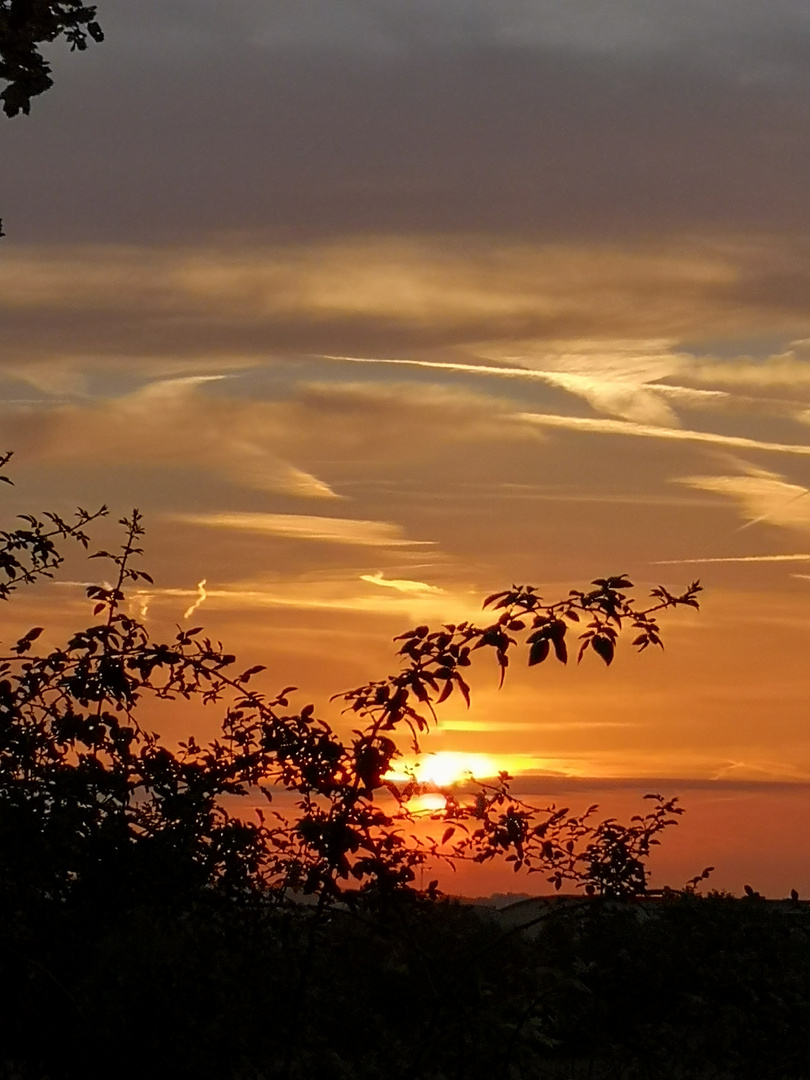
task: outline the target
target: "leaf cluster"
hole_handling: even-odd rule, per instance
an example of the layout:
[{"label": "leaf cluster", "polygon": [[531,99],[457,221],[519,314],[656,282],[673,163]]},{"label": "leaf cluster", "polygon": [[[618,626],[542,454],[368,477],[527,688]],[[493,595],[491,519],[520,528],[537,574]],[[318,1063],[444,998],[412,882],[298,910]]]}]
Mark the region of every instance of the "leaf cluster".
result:
[{"label": "leaf cluster", "polygon": [[7,84],[0,94],[4,113],[9,117],[30,113],[32,99],[48,90],[53,84],[50,64],[42,57],[41,47],[62,38],[68,42],[72,51],[85,51],[89,41],[102,42],[104,34],[96,19],[96,6],[84,4],[79,0],[0,0],[0,79]]}]

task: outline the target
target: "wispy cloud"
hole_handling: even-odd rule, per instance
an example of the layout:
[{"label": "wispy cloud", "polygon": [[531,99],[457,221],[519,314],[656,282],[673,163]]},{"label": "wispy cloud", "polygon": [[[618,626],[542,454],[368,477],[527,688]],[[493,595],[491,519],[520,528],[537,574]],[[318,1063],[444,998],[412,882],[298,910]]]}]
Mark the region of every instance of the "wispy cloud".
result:
[{"label": "wispy cloud", "polygon": [[[357,578],[341,577],[328,578],[320,576],[316,580],[297,578],[270,580],[262,579],[237,581],[229,585],[204,586],[206,610],[210,608],[212,620],[223,612],[239,613],[281,610],[392,617],[409,624],[416,622],[476,621],[481,615],[479,594],[440,589],[435,592],[404,592],[394,589],[357,589]],[[138,604],[144,598],[161,609],[162,617],[174,622],[179,601],[186,605],[184,620],[190,618],[200,603],[200,586],[196,590],[172,587],[156,588],[148,593],[134,593],[133,598]],[[66,586],[84,589],[82,582],[62,582]]]},{"label": "wispy cloud", "polygon": [[700,557],[688,559],[676,559],[654,560],[651,565],[681,565],[719,563],[763,563],[798,562],[810,561],[810,553],[801,553],[797,554],[780,554],[718,557]]},{"label": "wispy cloud", "polygon": [[694,381],[722,386],[743,387],[753,390],[776,388],[785,391],[793,391],[797,388],[806,393],[810,385],[810,339],[801,339],[790,343],[784,351],[761,358],[742,356],[725,359],[709,357],[693,358],[682,366],[682,376]]},{"label": "wispy cloud", "polygon": [[633,421],[676,427],[680,421],[664,399],[668,398],[682,404],[704,403],[708,399],[713,401],[727,399],[730,395],[721,391],[697,390],[687,387],[643,381],[637,372],[608,373],[609,377],[598,371],[599,357],[592,358],[590,372],[549,370],[525,366],[497,366],[492,364],[400,358],[378,358],[328,355],[324,358],[352,363],[385,366],[406,366],[444,372],[458,372],[477,376],[535,381],[567,392],[583,399],[599,411]]},{"label": "wispy cloud", "polygon": [[807,782],[810,778],[810,772],[787,763],[769,760],[753,761],[730,760],[718,769],[714,779],[721,781],[733,780],[752,781],[760,781]]},{"label": "wispy cloud", "polygon": [[805,530],[810,529],[810,501],[805,499],[808,489],[800,485],[789,483],[777,475],[760,472],[752,473],[745,475],[698,476],[681,478],[677,481],[694,489],[720,494],[736,502],[747,519],[741,530],[762,523]]},{"label": "wispy cloud", "polygon": [[[539,722],[532,716],[524,721],[504,721],[499,718],[497,722],[497,731],[529,732],[542,734],[553,731],[566,732],[585,730],[591,730],[635,728],[641,726],[638,721],[594,721],[580,720]],[[493,721],[484,721],[466,717],[449,719],[442,717],[439,721],[439,730],[445,730],[479,732],[493,732]]]},{"label": "wispy cloud", "polygon": [[[515,325],[540,331],[544,336],[679,337],[688,328],[704,330],[739,322],[743,305],[730,303],[726,293],[738,277],[739,251],[709,245],[649,244],[518,244],[472,236],[415,239],[407,234],[298,245],[139,247],[133,245],[18,247],[8,253],[0,270],[0,307],[24,315],[46,309],[55,318],[84,309],[96,328],[136,317],[153,325],[156,334],[165,341],[169,322],[202,327],[199,345],[226,320],[243,327],[283,323],[294,328],[298,342],[322,338],[316,326],[385,321],[415,331],[448,330],[458,343],[513,335]],[[253,353],[263,351],[253,336]],[[230,334],[229,350],[238,334]]]},{"label": "wispy cloud", "polygon": [[417,581],[405,579],[386,578],[381,571],[370,575],[361,575],[360,580],[371,584],[405,593],[427,594],[426,593],[438,594],[444,592],[441,588]]},{"label": "wispy cloud", "polygon": [[433,542],[413,540],[404,537],[400,526],[384,522],[326,517],[322,516],[240,512],[236,511],[192,514],[174,514],[171,519],[188,524],[275,536],[300,540],[374,547],[406,547],[429,544]]},{"label": "wispy cloud", "polygon": [[724,435],[687,429],[669,428],[620,420],[563,416],[554,414],[516,413],[513,419],[540,427],[554,428],[593,433],[701,443],[737,449],[792,454],[805,456],[810,455],[810,446],[801,444],[789,444],[764,441],[741,436]]},{"label": "wispy cloud", "polygon": [[289,428],[279,423],[278,411],[273,403],[206,393],[200,388],[224,382],[226,374],[200,374],[150,381],[130,393],[84,399],[64,404],[41,403],[5,417],[5,426],[12,444],[34,457],[46,460],[72,460],[126,464],[155,462],[204,467],[240,486],[306,498],[335,499],[339,497],[326,482],[286,460]]},{"label": "wispy cloud", "polygon": [[207,598],[206,587],[207,583],[205,577],[198,582],[197,589],[197,597],[188,607],[184,612],[182,617],[184,621],[187,620],[197,611]]}]

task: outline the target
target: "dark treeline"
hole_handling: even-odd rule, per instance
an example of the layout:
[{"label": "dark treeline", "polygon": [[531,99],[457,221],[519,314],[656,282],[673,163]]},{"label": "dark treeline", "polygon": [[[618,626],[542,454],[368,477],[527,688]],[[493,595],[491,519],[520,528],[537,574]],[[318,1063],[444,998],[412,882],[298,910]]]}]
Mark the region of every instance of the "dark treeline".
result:
[{"label": "dark treeline", "polygon": [[516,1080],[608,1078],[806,1078],[810,1059],[810,919],[806,906],[718,896],[673,896],[665,901],[577,900],[578,906],[552,905],[542,923],[525,932],[506,931],[480,908],[403,896],[381,908],[365,903],[318,918],[310,910],[254,904],[228,905],[211,895],[178,909],[160,902],[71,904],[30,911],[2,929],[3,1077],[67,1078],[108,1075],[126,1080],[149,1076],[188,1078],[339,1078],[343,1080]]}]

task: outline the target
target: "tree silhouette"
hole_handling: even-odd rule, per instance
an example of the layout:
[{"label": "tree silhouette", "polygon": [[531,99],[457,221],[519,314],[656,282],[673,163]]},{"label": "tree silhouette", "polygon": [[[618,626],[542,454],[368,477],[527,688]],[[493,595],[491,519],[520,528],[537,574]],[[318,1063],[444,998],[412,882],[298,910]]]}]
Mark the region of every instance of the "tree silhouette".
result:
[{"label": "tree silhouette", "polygon": [[[433,631],[423,625],[400,636],[398,672],[337,696],[357,726],[344,738],[308,704],[290,709],[291,686],[271,696],[252,685],[262,666],[239,670],[235,657],[197,628],[180,629],[172,642],[154,642],[145,626],[126,612],[126,589],[149,575],[134,567],[144,529],[138,511],[120,521],[125,536],[119,549],[90,555],[113,564],[113,585],[87,587],[95,622],[51,651],[35,652],[43,628],[31,628],[0,656],[0,859],[6,899],[13,905],[103,889],[131,895],[157,891],[181,903],[205,888],[234,897],[260,892],[282,902],[292,891],[314,895],[321,907],[360,891],[382,894],[415,889],[417,869],[436,861],[507,859],[518,869],[544,873],[558,890],[566,880],[611,895],[643,894],[646,885],[644,862],[654,835],[673,822],[674,802],[665,802],[641,824],[593,823],[594,806],[580,816],[556,807],[533,807],[513,797],[505,772],[493,783],[480,783],[468,797],[445,791],[443,808],[430,815],[446,823],[441,841],[416,835],[412,802],[421,789],[415,778],[399,786],[389,778],[405,735],[414,751],[436,719],[436,709],[455,692],[469,702],[469,688],[462,674],[480,649],[493,653],[502,680],[515,650],[526,650],[528,663],[536,666],[552,654],[565,664],[569,629],[579,623],[579,659],[590,650],[609,665],[621,630],[630,629],[637,650],[660,642],[657,613],[682,605],[697,607],[698,583],[679,596],[657,588],[648,607],[636,605],[626,576],[598,579],[591,588],[549,605],[530,587],[516,587],[486,598],[497,618],[481,627],[467,622]],[[0,534],[0,598],[9,599],[16,589],[53,573],[61,563],[60,540],[88,546],[87,526],[107,511],[78,510],[73,523],[52,514],[22,517],[23,526]],[[192,700],[224,710],[220,737],[203,746],[192,735],[173,752],[137,719],[147,698]],[[234,798],[259,794],[268,799],[268,810],[250,821],[225,809]],[[281,788],[295,795],[296,813],[286,818],[272,808],[273,793]]]},{"label": "tree silhouette", "polygon": [[96,19],[96,6],[84,4],[78,0],[0,0],[0,77],[7,85],[0,95],[4,113],[9,117],[29,113],[32,99],[49,89],[53,84],[50,65],[41,54],[41,46],[65,37],[72,50],[84,51],[88,46],[88,40],[99,42],[103,40],[104,35]]},{"label": "tree silhouette", "polygon": [[[90,40],[101,42],[105,36],[96,18],[96,6],[83,4],[80,0],[0,0],[0,81],[6,84],[0,95],[4,114],[8,117],[29,113],[32,99],[48,90],[53,84],[50,64],[42,57],[41,46],[65,37],[72,51],[85,51]],[[3,222],[0,217],[0,238],[4,237]]]}]

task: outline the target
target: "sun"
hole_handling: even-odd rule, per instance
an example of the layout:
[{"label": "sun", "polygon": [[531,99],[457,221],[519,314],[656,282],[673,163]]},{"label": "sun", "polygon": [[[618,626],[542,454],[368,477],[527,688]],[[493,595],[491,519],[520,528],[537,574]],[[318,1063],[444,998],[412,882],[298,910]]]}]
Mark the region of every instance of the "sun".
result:
[{"label": "sun", "polygon": [[413,758],[409,756],[399,760],[397,768],[389,773],[387,778],[396,782],[402,782],[410,779],[410,769],[419,784],[440,788],[451,787],[463,783],[473,777],[477,779],[491,778],[499,775],[500,767],[492,756],[482,753],[447,751],[440,751]]}]

